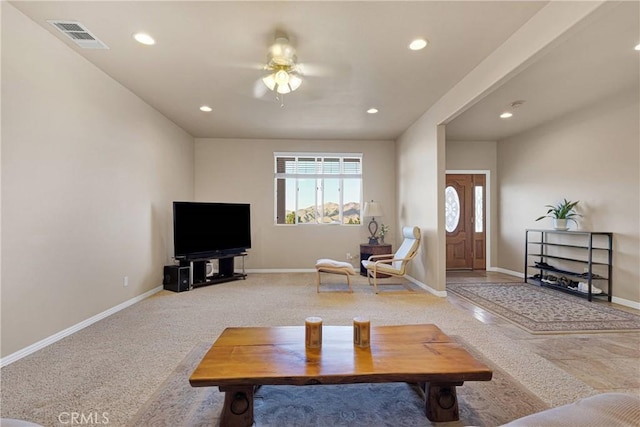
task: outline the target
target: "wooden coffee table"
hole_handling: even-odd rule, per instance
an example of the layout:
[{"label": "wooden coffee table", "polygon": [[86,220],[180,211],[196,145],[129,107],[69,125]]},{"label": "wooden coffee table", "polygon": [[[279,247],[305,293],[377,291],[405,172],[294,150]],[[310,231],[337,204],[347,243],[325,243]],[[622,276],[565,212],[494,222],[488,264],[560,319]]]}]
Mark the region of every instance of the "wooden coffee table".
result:
[{"label": "wooden coffee table", "polygon": [[434,422],[459,420],[456,386],[461,386],[464,381],[490,381],[493,372],[432,324],[393,326],[371,326],[371,347],[363,349],[353,346],[353,328],[349,326],[324,326],[322,349],[305,349],[305,326],[226,328],[191,375],[190,384],[194,387],[217,386],[226,395],[221,418],[221,426],[251,426],[253,422],[253,397],[255,389],[262,385],[298,385],[402,382],[420,384],[425,396],[426,417]]}]

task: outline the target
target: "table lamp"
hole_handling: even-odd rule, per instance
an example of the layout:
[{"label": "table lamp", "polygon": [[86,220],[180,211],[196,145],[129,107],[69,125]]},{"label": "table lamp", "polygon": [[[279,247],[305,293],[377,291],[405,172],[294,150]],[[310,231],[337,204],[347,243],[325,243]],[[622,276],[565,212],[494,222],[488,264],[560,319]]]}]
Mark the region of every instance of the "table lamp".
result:
[{"label": "table lamp", "polygon": [[383,212],[380,203],[372,200],[369,202],[365,202],[363,217],[371,217],[371,221],[369,222],[368,229],[370,233],[369,240],[369,244],[378,244],[378,239],[376,236],[378,229],[378,224],[375,220],[376,215],[377,217],[383,216]]}]

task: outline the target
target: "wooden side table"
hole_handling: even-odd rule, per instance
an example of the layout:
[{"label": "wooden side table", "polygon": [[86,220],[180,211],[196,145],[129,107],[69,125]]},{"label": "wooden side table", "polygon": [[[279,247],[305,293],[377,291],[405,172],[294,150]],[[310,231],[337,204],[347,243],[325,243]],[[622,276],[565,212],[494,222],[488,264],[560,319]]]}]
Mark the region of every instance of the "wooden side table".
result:
[{"label": "wooden side table", "polygon": [[[360,261],[366,260],[373,255],[392,255],[392,244],[379,244],[375,245],[369,244],[360,244]],[[367,269],[360,262],[360,274],[363,276],[367,276]],[[391,277],[388,275],[378,273],[376,278],[382,278]]]}]

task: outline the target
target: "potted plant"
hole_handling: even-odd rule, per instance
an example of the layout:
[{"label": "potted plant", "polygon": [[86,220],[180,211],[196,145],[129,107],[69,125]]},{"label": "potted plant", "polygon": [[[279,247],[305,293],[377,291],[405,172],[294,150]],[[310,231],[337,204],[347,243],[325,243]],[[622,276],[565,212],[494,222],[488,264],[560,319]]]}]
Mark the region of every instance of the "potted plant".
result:
[{"label": "potted plant", "polygon": [[379,231],[380,243],[383,244],[384,244],[384,239],[389,230],[389,226],[385,225],[386,224],[381,224],[380,233]]},{"label": "potted plant", "polygon": [[546,214],[536,219],[536,221],[549,217],[553,219],[554,229],[559,230],[568,230],[568,221],[572,221],[577,224],[577,221],[573,218],[580,215],[575,211],[575,207],[578,205],[579,201],[574,201],[576,202],[568,201],[566,198],[562,201],[555,205],[544,205],[549,208]]}]

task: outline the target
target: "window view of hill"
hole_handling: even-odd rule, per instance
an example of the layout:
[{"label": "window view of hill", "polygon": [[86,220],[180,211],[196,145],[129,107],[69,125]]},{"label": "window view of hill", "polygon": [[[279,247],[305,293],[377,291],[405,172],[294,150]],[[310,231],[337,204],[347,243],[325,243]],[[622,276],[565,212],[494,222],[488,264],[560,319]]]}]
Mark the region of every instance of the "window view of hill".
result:
[{"label": "window view of hill", "polygon": [[[339,212],[339,204],[331,202],[327,202],[323,208],[323,214],[321,217],[319,212],[316,213],[316,206],[310,206],[306,208],[299,209],[296,213],[298,218],[298,223],[310,223],[314,222],[331,223],[340,223]],[[360,202],[349,202],[344,204],[343,209],[343,224],[360,224]],[[294,224],[295,222],[294,211],[286,211],[286,224]]]}]

